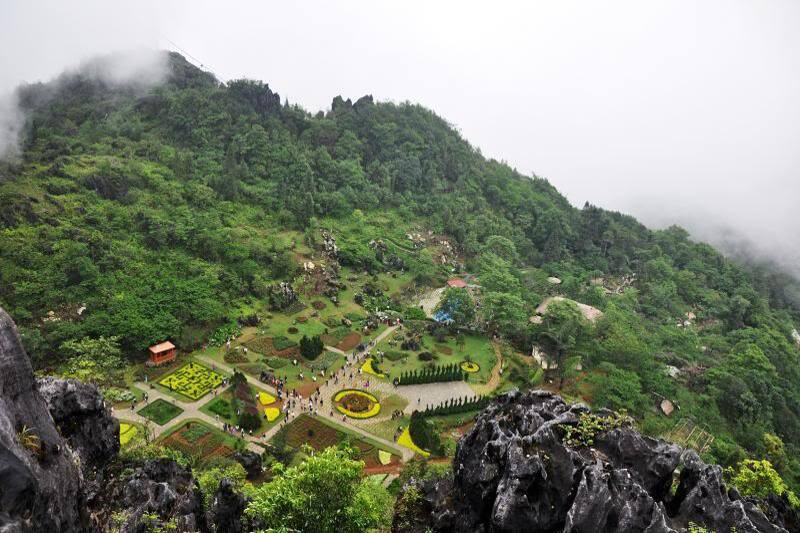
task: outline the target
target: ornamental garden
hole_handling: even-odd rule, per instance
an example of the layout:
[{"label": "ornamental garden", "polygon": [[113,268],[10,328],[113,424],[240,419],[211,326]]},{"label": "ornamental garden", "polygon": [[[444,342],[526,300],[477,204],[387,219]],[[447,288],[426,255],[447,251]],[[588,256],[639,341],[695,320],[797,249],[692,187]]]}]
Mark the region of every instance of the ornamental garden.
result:
[{"label": "ornamental garden", "polygon": [[182,366],[174,372],[169,374],[158,381],[159,385],[165,387],[170,391],[183,395],[193,401],[200,399],[214,389],[223,383],[223,376],[207,367],[198,363],[191,361]]}]

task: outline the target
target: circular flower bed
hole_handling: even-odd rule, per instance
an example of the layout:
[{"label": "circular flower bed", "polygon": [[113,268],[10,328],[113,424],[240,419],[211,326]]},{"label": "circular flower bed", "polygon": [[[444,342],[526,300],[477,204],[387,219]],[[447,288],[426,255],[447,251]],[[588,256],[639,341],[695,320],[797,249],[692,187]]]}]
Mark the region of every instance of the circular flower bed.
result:
[{"label": "circular flower bed", "polygon": [[460,368],[464,371],[468,373],[476,373],[480,370],[480,366],[476,363],[471,361],[462,361],[460,364]]},{"label": "circular flower bed", "polygon": [[351,389],[345,389],[336,393],[333,398],[334,404],[339,412],[351,418],[364,419],[376,416],[380,411],[381,407],[377,398],[373,395],[363,390]]}]

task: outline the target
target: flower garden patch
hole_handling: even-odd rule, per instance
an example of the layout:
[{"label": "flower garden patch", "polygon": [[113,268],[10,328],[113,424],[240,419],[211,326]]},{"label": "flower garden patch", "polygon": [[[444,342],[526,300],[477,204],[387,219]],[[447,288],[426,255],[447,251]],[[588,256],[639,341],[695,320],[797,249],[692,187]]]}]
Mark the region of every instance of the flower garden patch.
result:
[{"label": "flower garden patch", "polygon": [[136,426],[130,424],[124,423],[120,423],[120,444],[123,446],[127,444],[135,435],[138,431]]},{"label": "flower garden patch", "polygon": [[340,413],[352,418],[363,419],[370,418],[377,415],[381,411],[381,406],[376,396],[363,390],[351,389],[345,389],[336,393],[333,398],[333,402]]},{"label": "flower garden patch", "polygon": [[193,400],[197,400],[202,397],[221,384],[223,380],[223,376],[203,365],[193,362],[189,362],[174,372],[161,379],[158,383],[172,391],[176,392]]},{"label": "flower garden patch", "polygon": [[460,363],[460,367],[464,372],[471,373],[476,373],[480,370],[480,366],[476,363],[471,361],[463,361]]}]

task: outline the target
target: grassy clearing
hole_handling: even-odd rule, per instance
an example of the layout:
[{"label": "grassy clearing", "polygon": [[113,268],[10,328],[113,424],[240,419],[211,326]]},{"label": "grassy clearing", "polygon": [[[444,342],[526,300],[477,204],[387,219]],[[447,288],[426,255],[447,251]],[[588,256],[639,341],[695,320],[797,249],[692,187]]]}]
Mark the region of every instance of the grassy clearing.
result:
[{"label": "grassy clearing", "polygon": [[138,411],[138,414],[154,422],[159,425],[165,425],[166,423],[180,415],[184,410],[162,399],[157,399]]}]

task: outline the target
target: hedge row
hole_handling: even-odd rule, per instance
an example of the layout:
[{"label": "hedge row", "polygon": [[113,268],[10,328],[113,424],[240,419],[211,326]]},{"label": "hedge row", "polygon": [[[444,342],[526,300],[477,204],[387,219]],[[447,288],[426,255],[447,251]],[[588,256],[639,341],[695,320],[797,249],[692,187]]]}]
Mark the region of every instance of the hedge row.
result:
[{"label": "hedge row", "polygon": [[420,370],[409,372],[404,372],[397,381],[397,385],[427,384],[426,383],[440,382],[459,381],[466,380],[466,373],[461,370],[458,364],[451,364],[449,365],[438,365]]}]

